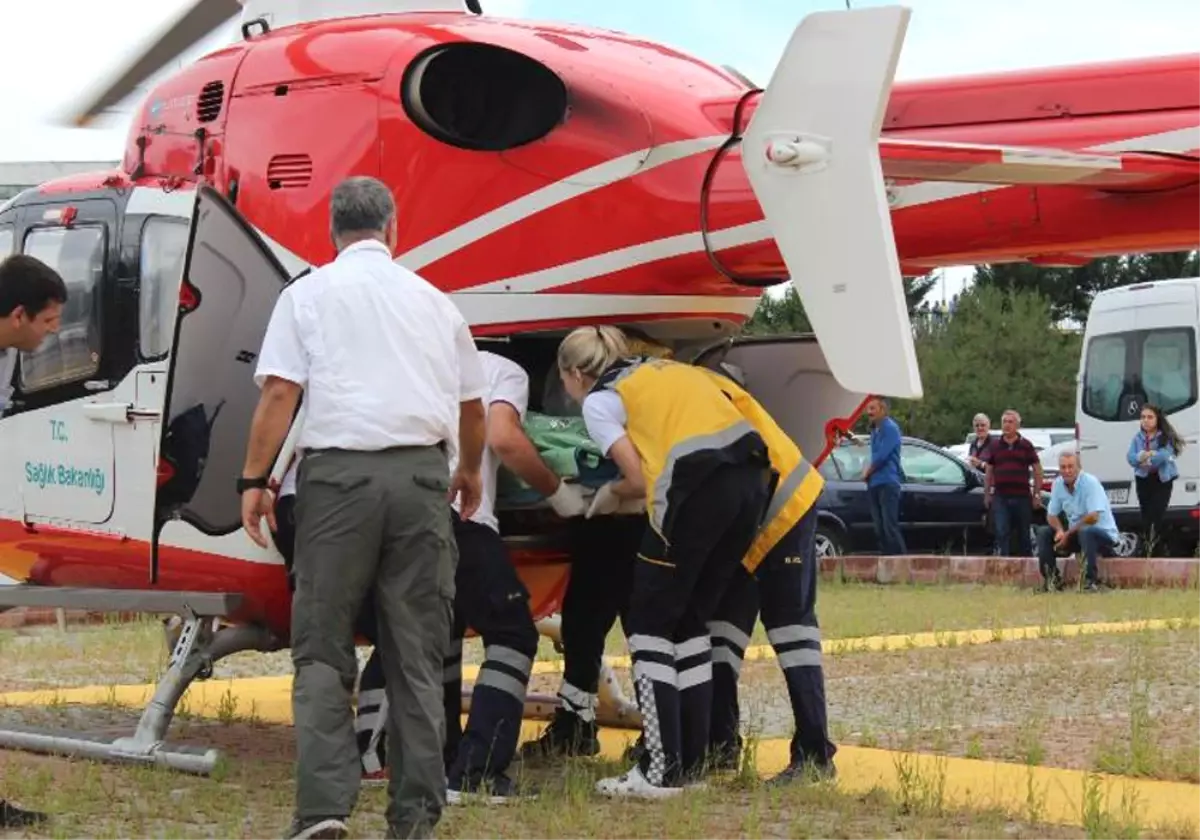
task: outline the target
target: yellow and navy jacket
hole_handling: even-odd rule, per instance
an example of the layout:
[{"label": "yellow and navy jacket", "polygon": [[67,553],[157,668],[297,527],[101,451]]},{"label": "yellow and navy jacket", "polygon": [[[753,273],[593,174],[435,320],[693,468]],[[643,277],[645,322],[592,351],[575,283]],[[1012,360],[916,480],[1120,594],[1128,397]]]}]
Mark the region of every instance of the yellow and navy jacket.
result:
[{"label": "yellow and navy jacket", "polygon": [[626,431],[640,456],[646,491],[646,505],[651,529],[661,542],[659,558],[663,558],[670,543],[673,520],[682,503],[717,467],[728,464],[761,464],[766,481],[769,457],[764,440],[726,394],[706,372],[690,364],[664,359],[636,357],[618,361],[597,380],[592,391],[612,390],[622,398],[627,416]]},{"label": "yellow and navy jacket", "polygon": [[772,468],[779,476],[761,528],[743,561],[744,567],[752,574],[771,550],[815,504],[824,487],[824,478],[804,457],[798,446],[752,396],[731,379],[705,368],[698,368],[711,378],[733,403],[739,413],[758,433],[768,448]]}]

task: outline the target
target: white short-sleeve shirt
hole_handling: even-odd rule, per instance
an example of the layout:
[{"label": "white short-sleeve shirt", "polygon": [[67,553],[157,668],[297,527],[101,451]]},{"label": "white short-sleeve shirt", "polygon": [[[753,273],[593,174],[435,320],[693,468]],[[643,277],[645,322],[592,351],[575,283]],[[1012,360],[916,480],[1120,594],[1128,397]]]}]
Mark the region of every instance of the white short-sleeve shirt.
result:
[{"label": "white short-sleeve shirt", "polygon": [[[528,374],[513,361],[498,355],[484,351],[479,356],[488,386],[484,402],[489,414],[497,403],[507,403],[513,407],[523,422],[527,412],[530,388]],[[488,445],[484,447],[481,471],[483,487],[479,507],[470,520],[499,532],[495,508],[498,471],[502,463]],[[451,471],[457,466],[457,457],[451,459]],[[458,510],[457,500],[453,506]]]},{"label": "white short-sleeve shirt", "polygon": [[296,494],[297,478],[297,473],[300,460],[299,453],[297,453],[281,481],[279,493],[280,497],[292,495]]},{"label": "white short-sleeve shirt", "polygon": [[603,390],[590,393],[583,399],[582,412],[588,434],[597,444],[604,455],[608,456],[611,447],[619,440],[627,435],[626,425],[628,421],[628,416],[622,399],[616,391]]},{"label": "white short-sleeve shirt", "polygon": [[306,417],[296,446],[302,449],[336,448],[371,451],[399,446],[456,445],[460,402],[484,397],[487,386],[468,324],[448,296],[414,273],[394,263],[386,245],[372,239],[349,246],[332,262],[287,286],[276,305],[265,336],[255,376],[260,388],[268,375],[284,378],[305,388]]},{"label": "white short-sleeve shirt", "polygon": [[[478,354],[487,384],[487,393],[484,399],[486,410],[490,412],[496,403],[507,403],[513,407],[522,421],[527,414],[529,395],[529,378],[525,371],[517,364],[501,356],[485,351]],[[485,447],[482,460],[481,473],[483,487],[479,507],[470,520],[498,531],[498,522],[495,512],[497,480],[500,462],[490,447]],[[281,482],[280,497],[296,494],[298,457],[288,469]],[[451,457],[450,470],[454,470],[458,464],[456,455]],[[454,506],[457,511],[459,506],[456,500]]]}]

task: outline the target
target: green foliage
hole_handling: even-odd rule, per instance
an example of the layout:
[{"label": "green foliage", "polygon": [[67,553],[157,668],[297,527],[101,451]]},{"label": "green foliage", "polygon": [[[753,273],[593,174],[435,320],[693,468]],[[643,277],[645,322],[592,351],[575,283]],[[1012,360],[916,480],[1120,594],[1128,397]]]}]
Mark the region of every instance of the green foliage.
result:
[{"label": "green foliage", "polygon": [[946,445],[963,441],[975,412],[986,412],[997,426],[1002,410],[1012,407],[1019,411],[1025,426],[1072,426],[1074,421],[1075,384],[1082,336],[1053,327],[1050,302],[1036,291],[1005,291],[985,285],[968,289],[960,298],[956,315],[943,322],[923,318],[915,324],[917,353],[924,389],[923,400],[897,402],[891,413],[906,434]]},{"label": "green foliage", "polygon": [[1005,290],[1035,290],[1048,298],[1056,321],[1068,318],[1084,324],[1091,302],[1097,292],[1116,287],[1153,280],[1200,275],[1200,252],[1185,252],[1138,254],[1094,260],[1079,268],[1068,269],[1040,267],[1026,263],[982,265],[975,268],[974,285]]},{"label": "green foliage", "polygon": [[744,333],[755,335],[780,335],[812,332],[812,328],[795,287],[790,282],[781,296],[764,294],[761,298],[754,314],[744,325]]},{"label": "green foliage", "polygon": [[[789,282],[781,295],[763,294],[754,315],[745,323],[744,330],[747,334],[764,335],[807,333],[813,331],[805,312],[803,305],[794,285]],[[912,313],[939,281],[938,275],[932,274],[923,277],[905,278],[905,291],[909,312]]]}]

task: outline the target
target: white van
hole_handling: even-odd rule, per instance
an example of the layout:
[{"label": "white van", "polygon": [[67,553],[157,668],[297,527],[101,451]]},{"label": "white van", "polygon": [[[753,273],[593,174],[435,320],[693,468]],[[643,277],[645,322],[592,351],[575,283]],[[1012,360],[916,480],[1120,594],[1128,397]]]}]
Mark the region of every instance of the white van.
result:
[{"label": "white van", "polygon": [[1102,480],[1123,536],[1117,553],[1126,556],[1139,553],[1138,532],[1141,526],[1132,467],[1126,461],[1127,450],[1139,427],[1140,410],[1146,402],[1159,405],[1188,448],[1177,461],[1180,474],[1174,485],[1167,517],[1174,551],[1189,556],[1195,552],[1200,513],[1200,405],[1198,398],[1198,334],[1200,330],[1200,277],[1156,281],[1107,290],[1096,295],[1089,313],[1080,360],[1076,410],[1077,435],[1083,468]]}]

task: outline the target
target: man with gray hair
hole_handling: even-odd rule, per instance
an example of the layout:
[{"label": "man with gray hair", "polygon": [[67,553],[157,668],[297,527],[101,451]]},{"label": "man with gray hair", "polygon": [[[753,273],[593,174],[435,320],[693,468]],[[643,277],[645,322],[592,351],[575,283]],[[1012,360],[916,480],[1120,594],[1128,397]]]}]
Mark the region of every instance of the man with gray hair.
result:
[{"label": "man with gray hair", "polygon": [[1015,409],[1006,409],[1001,417],[1002,433],[982,460],[986,464],[985,481],[985,504],[993,515],[996,540],[996,555],[1009,556],[1012,534],[1016,534],[1018,545],[1017,556],[1028,557],[1033,555],[1031,535],[1033,510],[1041,506],[1042,469],[1039,456],[1033,444],[1019,433],[1021,418]]},{"label": "man with gray hair", "polygon": [[1056,557],[1078,551],[1082,554],[1083,566],[1080,584],[1084,592],[1099,592],[1098,557],[1112,555],[1120,537],[1105,490],[1097,478],[1081,469],[1077,451],[1063,451],[1059,457],[1059,474],[1052,487],[1046,524],[1038,529],[1037,551],[1042,579],[1041,591],[1054,591],[1061,588],[1062,580]]},{"label": "man with gray hair", "polygon": [[[442,662],[451,630],[456,558],[450,503],[455,497],[467,517],[480,503],[486,381],[467,322],[446,295],[392,260],[397,240],[396,208],[388,187],[374,178],[353,177],[336,186],[331,199],[331,228],[337,259],[290,284],[281,294],[265,335],[255,378],[262,391],[252,424],[243,476],[238,482],[245,530],[258,545],[267,546],[260,519],[275,527],[267,479],[303,392],[306,414],[297,444],[303,455],[298,472],[291,643],[294,666],[293,707],[297,743],[295,816],[289,838],[341,838],[357,800],[361,777],[350,698],[358,672],[353,632],[360,605],[372,597],[396,750],[392,750],[387,836],[429,837],[440,818],[447,792],[441,751],[446,727],[442,693]],[[457,448],[457,468],[451,477],[448,462]]]},{"label": "man with gray hair", "polygon": [[971,440],[968,450],[968,460],[972,467],[978,470],[984,470],[986,466],[985,460],[988,453],[994,444],[995,439],[991,434],[989,417],[983,413],[977,413],[973,419],[973,426],[975,437]]}]

